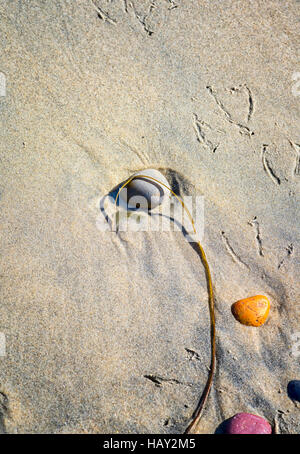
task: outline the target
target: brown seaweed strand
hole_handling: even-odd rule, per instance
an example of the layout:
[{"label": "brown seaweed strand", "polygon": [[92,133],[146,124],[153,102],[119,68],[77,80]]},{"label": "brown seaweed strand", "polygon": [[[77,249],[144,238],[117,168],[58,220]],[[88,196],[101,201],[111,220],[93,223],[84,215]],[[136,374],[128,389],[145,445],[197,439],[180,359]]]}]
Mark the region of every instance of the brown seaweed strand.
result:
[{"label": "brown seaweed strand", "polygon": [[[197,244],[199,248],[199,254],[204,267],[206,276],[208,293],[208,297],[210,317],[210,328],[211,350],[211,360],[210,369],[206,385],[193,415],[192,420],[185,431],[186,434],[199,434],[200,420],[212,386],[216,365],[216,333],[215,320],[214,299],[214,295],[211,275],[209,265],[203,248],[199,240]],[[175,194],[173,190],[158,180],[152,177],[144,175],[137,175],[129,178],[120,188],[117,194],[115,202],[115,207],[116,207],[120,192],[125,187],[135,178],[141,178],[150,179],[160,184],[170,191],[179,201],[189,217],[195,234],[197,234],[194,221],[188,209],[180,197]]]}]

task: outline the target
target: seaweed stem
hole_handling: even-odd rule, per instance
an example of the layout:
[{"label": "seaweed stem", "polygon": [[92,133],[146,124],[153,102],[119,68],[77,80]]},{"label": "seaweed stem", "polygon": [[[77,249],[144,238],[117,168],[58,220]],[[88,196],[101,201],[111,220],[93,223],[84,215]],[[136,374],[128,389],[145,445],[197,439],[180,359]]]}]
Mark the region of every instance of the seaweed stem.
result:
[{"label": "seaweed stem", "polygon": [[[211,349],[211,360],[209,373],[205,388],[204,389],[197,406],[194,412],[190,423],[184,433],[187,434],[197,434],[199,429],[200,420],[212,386],[216,365],[216,335],[214,301],[214,295],[211,275],[209,265],[203,248],[200,241],[196,241],[199,248],[199,254],[205,270],[206,280],[207,282],[208,298],[210,317],[210,327]],[[143,178],[152,180],[160,184],[170,191],[175,196],[189,216],[195,234],[197,234],[194,221],[190,212],[181,199],[174,191],[166,185],[158,180],[152,177],[144,175],[131,176],[120,188],[115,199],[115,208],[117,207],[117,203],[121,190],[129,184],[134,178]]]}]

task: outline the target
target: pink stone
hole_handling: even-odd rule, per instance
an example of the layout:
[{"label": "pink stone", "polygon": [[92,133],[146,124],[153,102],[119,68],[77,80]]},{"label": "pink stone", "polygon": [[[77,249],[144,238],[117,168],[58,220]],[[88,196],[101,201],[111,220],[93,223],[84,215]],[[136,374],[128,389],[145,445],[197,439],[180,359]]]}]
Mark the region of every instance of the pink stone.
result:
[{"label": "pink stone", "polygon": [[259,416],[247,413],[239,413],[227,420],[226,429],[226,433],[229,434],[272,434],[272,428],[270,424],[263,418]]}]

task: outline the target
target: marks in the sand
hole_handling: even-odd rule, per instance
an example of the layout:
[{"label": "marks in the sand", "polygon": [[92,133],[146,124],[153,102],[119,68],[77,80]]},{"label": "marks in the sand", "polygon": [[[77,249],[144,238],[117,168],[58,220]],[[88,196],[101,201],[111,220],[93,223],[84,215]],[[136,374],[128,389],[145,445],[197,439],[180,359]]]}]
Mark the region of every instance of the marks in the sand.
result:
[{"label": "marks in the sand", "polygon": [[[178,3],[173,0],[162,0],[162,2],[168,10],[172,10],[179,7]],[[130,8],[133,4],[133,1],[127,0],[121,0],[122,4],[123,2],[124,12],[128,13]],[[149,4],[150,2],[150,5],[157,6],[158,3],[162,3],[161,2],[160,0],[147,0],[142,1],[144,0],[138,2],[141,4],[144,3]]]},{"label": "marks in the sand", "polygon": [[[187,352],[187,357],[188,361],[195,364],[198,363],[202,363],[202,360],[200,354],[193,350],[188,348],[185,348],[186,354]],[[206,364],[205,367],[208,371],[209,372],[210,370],[210,366],[209,368]]]},{"label": "marks in the sand", "polygon": [[105,22],[107,22],[115,25],[117,21],[111,17],[110,16],[108,12],[103,9],[98,3],[102,3],[101,2],[97,2],[97,3],[93,0],[90,0],[93,6],[97,13],[99,18]]},{"label": "marks in the sand", "polygon": [[233,94],[238,94],[242,93],[246,95],[248,98],[248,108],[247,119],[246,117],[247,122],[250,122],[252,115],[254,111],[254,97],[253,97],[251,89],[245,84],[244,85],[240,85],[236,87],[231,87],[230,89],[230,93]]},{"label": "marks in the sand", "polygon": [[264,251],[263,249],[261,231],[260,224],[258,221],[256,215],[252,220],[247,223],[251,226],[252,226],[255,232],[255,237],[257,245],[257,250],[259,255],[263,257],[264,255]]},{"label": "marks in the sand", "polygon": [[172,10],[177,8],[179,7],[178,3],[173,0],[165,0],[169,3],[168,10]]},{"label": "marks in the sand", "polygon": [[127,14],[129,12],[129,8],[131,8],[136,19],[143,28],[147,35],[151,36],[153,33],[155,28],[153,23],[153,19],[155,15],[155,11],[157,7],[155,3],[151,1],[149,6],[146,10],[142,11],[138,10],[134,4],[133,2],[126,2],[126,10]]},{"label": "marks in the sand", "polygon": [[188,360],[191,361],[197,361],[201,362],[201,358],[199,354],[195,351],[191,349],[185,348],[186,353],[187,351]]},{"label": "marks in the sand", "polygon": [[222,238],[223,244],[224,244],[227,251],[233,260],[234,262],[247,268],[249,268],[249,267],[234,250],[229,241],[224,231],[221,232]]},{"label": "marks in the sand", "polygon": [[178,7],[178,5],[175,1],[171,0],[144,0],[136,2],[127,0],[124,0],[124,9],[127,14],[131,14],[143,28],[144,32],[149,36],[150,36],[159,29],[161,25],[165,23],[168,13]]},{"label": "marks in the sand", "polygon": [[131,0],[90,0],[98,14],[98,17],[102,20],[111,24],[115,24],[119,21],[121,21],[125,14],[129,21],[133,18],[133,22],[137,23],[141,26],[143,31],[149,36],[153,35],[160,27],[164,23],[169,12],[175,9],[179,6],[174,0],[141,0],[137,1]]},{"label": "marks in the sand", "polygon": [[0,391],[0,435],[2,432],[2,434],[6,432],[5,427],[5,419],[8,415],[9,417],[9,401],[7,395],[2,391]]},{"label": "marks in the sand", "polygon": [[278,265],[278,269],[279,269],[284,265],[285,261],[291,257],[294,251],[294,248],[293,243],[290,243],[286,248],[286,256],[280,261]]},{"label": "marks in the sand", "polygon": [[171,419],[173,418],[168,418],[164,420],[163,425],[163,426],[167,427],[171,425],[172,425],[173,420]]},{"label": "marks in the sand", "polygon": [[251,91],[249,87],[245,85],[245,87],[248,93],[249,109],[247,119],[248,123],[251,119],[252,115],[254,111],[254,99]]},{"label": "marks in the sand", "polygon": [[188,382],[183,382],[176,379],[172,379],[166,378],[159,376],[150,374],[148,375],[144,375],[144,379],[145,378],[153,383],[157,387],[162,387],[163,384],[180,385],[188,386],[189,387],[193,386],[193,384]]},{"label": "marks in the sand", "polygon": [[262,151],[262,159],[263,167],[265,171],[270,178],[275,184],[279,185],[281,184],[281,180],[276,174],[274,170],[271,165],[267,156],[267,153],[269,145],[267,144],[263,144]]},{"label": "marks in the sand", "polygon": [[300,175],[300,144],[296,143],[289,139],[289,142],[294,151],[295,151],[296,155],[295,165],[294,170],[293,172],[294,176],[299,177]]},{"label": "marks in the sand", "polygon": [[231,124],[235,126],[239,129],[240,134],[250,137],[254,135],[254,131],[248,127],[245,123],[249,122],[251,120],[254,110],[254,103],[253,96],[251,91],[247,85],[241,85],[237,87],[233,87],[229,90],[231,94],[232,93],[239,93],[244,90],[247,94],[248,104],[248,110],[246,118],[246,121],[235,120],[229,110],[225,106],[224,102],[222,101],[217,93],[212,86],[208,85],[206,88],[223,114],[226,120]]},{"label": "marks in the sand", "polygon": [[[254,98],[251,89],[245,84],[224,90],[224,96],[220,96],[217,92],[211,85],[207,85],[206,89],[208,93],[212,98],[228,123],[237,127],[240,134],[250,137],[254,135],[254,131],[246,124],[251,121],[254,111]],[[211,125],[211,122],[205,121],[195,113],[193,113],[193,128],[198,142],[206,146],[211,152],[215,153],[221,143],[222,135],[227,133],[223,130]],[[222,98],[226,95],[230,97],[230,101],[232,108],[227,108]],[[241,103],[243,106],[240,113],[233,115],[230,110],[234,110],[236,112],[240,106]],[[192,97],[191,101],[197,101],[198,97]],[[239,99],[236,99],[235,94],[238,94]]]},{"label": "marks in the sand", "polygon": [[[263,169],[270,180],[277,186],[283,186],[287,183],[300,176],[300,144],[295,142],[288,138],[286,138],[278,144],[270,143],[269,144],[265,143],[261,145],[261,158]],[[294,195],[294,191],[290,188],[289,194],[290,196]],[[294,160],[290,152],[292,147],[294,154]],[[287,142],[289,145],[287,148]]]},{"label": "marks in the sand", "polygon": [[193,125],[195,132],[197,141],[202,144],[204,144],[208,149],[214,153],[215,153],[220,144],[220,143],[216,144],[211,141],[207,138],[206,129],[212,130],[212,128],[209,124],[198,118],[197,114],[194,113],[193,116],[194,116]]}]

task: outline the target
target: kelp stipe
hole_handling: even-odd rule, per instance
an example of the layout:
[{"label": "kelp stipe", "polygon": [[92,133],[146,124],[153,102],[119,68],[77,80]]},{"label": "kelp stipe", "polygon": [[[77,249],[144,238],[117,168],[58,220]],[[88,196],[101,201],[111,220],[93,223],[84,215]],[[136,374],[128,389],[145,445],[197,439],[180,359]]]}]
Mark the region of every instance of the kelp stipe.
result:
[{"label": "kelp stipe", "polygon": [[[210,392],[216,367],[216,335],[215,320],[214,301],[214,297],[211,274],[207,259],[203,248],[200,241],[196,241],[199,249],[199,254],[205,270],[207,284],[210,319],[211,356],[211,361],[209,375],[205,387],[193,416],[192,420],[185,431],[186,434],[194,434],[198,433],[199,425],[203,410]],[[170,193],[176,197],[188,215],[192,225],[194,233],[197,234],[194,221],[188,209],[180,198],[173,190],[163,183],[153,177],[141,175],[140,175],[130,177],[120,188],[117,194],[115,202],[115,207],[117,210],[117,204],[121,190],[127,186],[134,178],[143,178],[152,180],[158,183],[170,191]]]}]

